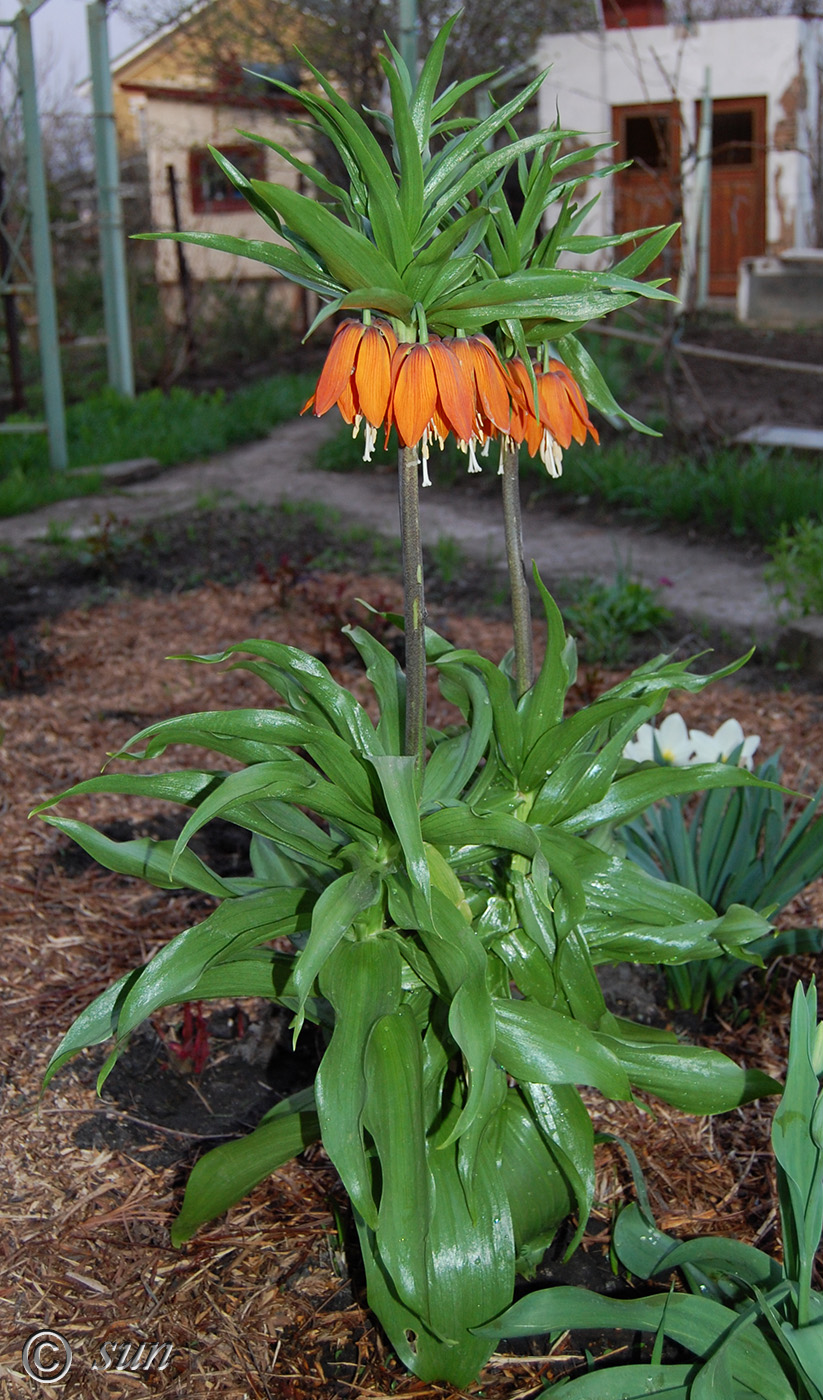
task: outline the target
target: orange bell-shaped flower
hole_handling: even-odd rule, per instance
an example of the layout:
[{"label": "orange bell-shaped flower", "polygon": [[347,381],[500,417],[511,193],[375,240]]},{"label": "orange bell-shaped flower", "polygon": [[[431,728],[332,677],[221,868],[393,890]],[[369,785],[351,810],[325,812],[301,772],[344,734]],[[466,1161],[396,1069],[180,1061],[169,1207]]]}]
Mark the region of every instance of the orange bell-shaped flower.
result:
[{"label": "orange bell-shaped flower", "polygon": [[391,361],[398,342],[391,325],[383,321],[375,321],[368,325],[356,320],[346,320],[336,329],[314,393],[303,408],[303,413],[313,406],[315,415],[322,416],[336,404],[345,421],[354,424],[356,435],[361,422],[365,422],[365,460],[369,460],[375,444],[377,430],[385,420],[391,388]]},{"label": "orange bell-shaped flower", "polygon": [[424,485],[430,484],[427,466],[430,442],[436,438],[442,445],[450,432],[460,441],[468,442],[475,437],[475,404],[472,380],[452,349],[438,337],[432,337],[427,342],[399,344],[393,355],[391,370],[391,393],[386,425],[387,435],[391,426],[395,425],[401,446],[410,447],[420,444]]},{"label": "orange bell-shaped flower", "polygon": [[483,440],[497,433],[508,433],[510,418],[509,388],[504,367],[491,340],[482,333],[470,337],[449,339],[445,342],[461,362],[471,379],[474,389],[477,436]]},{"label": "orange bell-shaped flower", "polygon": [[588,432],[599,444],[599,436],[589,417],[586,402],[571,372],[557,359],[550,360],[546,371],[534,366],[538,413],[535,415],[535,395],[526,365],[516,356],[506,364],[512,395],[512,410],[509,437],[516,445],[524,442],[530,455],[539,455],[551,476],[558,477],[562,470],[562,454],[573,439],[582,445]]}]

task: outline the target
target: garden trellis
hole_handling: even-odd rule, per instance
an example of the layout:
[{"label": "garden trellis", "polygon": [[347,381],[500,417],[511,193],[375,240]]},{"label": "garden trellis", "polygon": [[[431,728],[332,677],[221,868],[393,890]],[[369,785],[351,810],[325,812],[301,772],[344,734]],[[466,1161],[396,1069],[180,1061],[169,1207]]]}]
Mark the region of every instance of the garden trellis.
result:
[{"label": "garden trellis", "polygon": [[[4,97],[0,119],[0,296],[3,300],[14,408],[20,407],[21,383],[17,306],[18,297],[34,295],[45,414],[44,423],[0,423],[0,432],[46,431],[52,469],[65,469],[68,463],[63,389],[45,170],[39,118],[31,20],[47,0],[27,0],[12,20],[0,20],[0,90]],[[94,0],[87,7],[95,132],[95,154],[109,383],[120,392],[132,397],[134,390],[118,166],[110,80],[105,0]]]}]

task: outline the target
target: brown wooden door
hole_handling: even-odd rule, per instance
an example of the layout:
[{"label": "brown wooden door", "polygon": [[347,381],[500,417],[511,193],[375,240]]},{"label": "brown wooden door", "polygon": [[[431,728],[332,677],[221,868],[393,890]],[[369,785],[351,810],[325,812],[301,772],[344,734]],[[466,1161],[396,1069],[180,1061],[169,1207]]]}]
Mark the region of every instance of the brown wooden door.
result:
[{"label": "brown wooden door", "polygon": [[[617,145],[614,155],[615,160],[633,162],[628,168],[619,172],[614,179],[614,228],[620,233],[643,227],[679,222],[682,218],[680,183],[680,118],[677,103],[636,105],[613,108],[613,135]],[[680,241],[676,234],[646,275],[676,277],[680,262]]]},{"label": "brown wooden door", "polygon": [[709,272],[709,293],[718,296],[736,295],[738,263],[744,258],[765,253],[765,149],[766,97],[716,100],[713,105],[711,200]]}]

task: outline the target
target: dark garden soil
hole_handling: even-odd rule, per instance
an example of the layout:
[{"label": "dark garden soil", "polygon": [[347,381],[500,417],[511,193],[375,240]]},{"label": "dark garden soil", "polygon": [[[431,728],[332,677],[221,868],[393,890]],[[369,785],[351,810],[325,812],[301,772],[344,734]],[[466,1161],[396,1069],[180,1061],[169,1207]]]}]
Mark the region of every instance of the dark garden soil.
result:
[{"label": "dark garden soil", "polygon": [[[12,1400],[43,1393],[23,1373],[20,1348],[33,1331],[50,1326],[70,1338],[76,1361],[60,1392],[70,1400],[115,1400],[136,1393],[135,1377],[93,1369],[104,1341],[114,1349],[146,1338],[173,1344],[171,1365],[139,1379],[144,1392],[171,1398],[450,1396],[457,1392],[405,1376],[367,1310],[345,1199],[322,1148],[311,1148],[178,1251],[168,1236],[189,1169],[203,1149],[251,1127],[276,1099],[309,1082],[323,1047],[307,1033],[293,1055],[284,1018],[262,1000],[165,1011],[142,1028],[96,1098],[93,1087],[103,1050],[77,1058],[39,1101],[41,1075],[60,1035],[91,998],[213,907],[203,895],[161,891],[99,869],[57,832],[26,814],[52,794],[93,773],[138,728],[171,713],[269,703],[269,694],[255,676],[163,660],[176,652],[210,653],[244,637],[271,636],[317,654],[367,704],[367,686],[342,625],[366,620],[358,598],[390,611],[400,605],[396,560],[367,536],[332,540],[309,514],[199,512],[132,531],[113,519],[94,543],[54,551],[50,562],[15,560],[2,582],[0,680],[0,836],[4,858],[0,887],[4,949],[0,973],[0,1087],[4,1108],[0,1169],[4,1202],[0,1398]],[[679,1234],[730,1233],[775,1251],[777,1210],[768,1140],[772,1105],[756,1104],[710,1121],[655,1106],[653,1115],[587,1095],[597,1128],[622,1135],[635,1145],[661,1227]],[[662,1022],[780,1077],[785,1067],[790,998],[796,978],[812,975],[816,959],[795,957],[743,978],[734,1005],[696,1027],[673,1020],[657,970],[617,969],[607,993],[620,1013]],[[751,685],[743,674],[695,698],[674,700],[690,725],[712,730],[731,714],[760,737],[763,756],[782,748],[786,781],[812,790],[823,772],[823,694],[760,671]],[[458,577],[433,574],[428,598],[434,626],[455,641],[500,657],[510,643],[508,624],[481,568],[461,565]],[[561,1237],[545,1261],[542,1277],[621,1291],[629,1284],[609,1271],[609,1218],[632,1189],[620,1152],[598,1147],[597,1208],[580,1252],[564,1267]],[[467,1395],[519,1400],[581,1365],[589,1336],[504,1344]],[[74,798],[66,814],[93,821],[117,838],[174,833],[177,819],[146,800]],[[235,875],[247,869],[247,846],[231,826],[217,824],[199,837],[199,853],[218,869]],[[823,881],[792,902],[784,925],[823,926]],[[586,702],[615,679],[615,672],[584,664],[571,703]],[[659,637],[638,642],[638,660],[660,649]],[[171,750],[156,763],[175,768],[182,758]],[[398,633],[380,623],[383,641],[399,645]],[[433,722],[447,713],[433,688]],[[633,1339],[601,1338],[595,1344],[621,1346]]]},{"label": "dark garden soil", "polygon": [[[664,356],[651,355],[634,384],[638,409],[653,412],[672,407],[676,425],[687,438],[698,432],[726,439],[756,424],[823,428],[823,375],[806,373],[793,367],[802,364],[823,367],[823,330],[772,330],[738,325],[730,315],[708,312],[686,318],[673,337],[675,356],[671,364],[671,399],[665,393]],[[779,361],[788,369],[687,354],[677,357],[678,342],[707,349]]]}]

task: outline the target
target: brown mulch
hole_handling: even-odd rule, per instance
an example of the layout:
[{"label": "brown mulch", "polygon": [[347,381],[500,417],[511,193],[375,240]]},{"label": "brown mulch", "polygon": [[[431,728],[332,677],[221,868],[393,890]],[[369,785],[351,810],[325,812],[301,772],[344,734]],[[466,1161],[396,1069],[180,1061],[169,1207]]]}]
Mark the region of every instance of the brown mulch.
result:
[{"label": "brown mulch", "polygon": [[[364,699],[367,687],[339,627],[362,596],[397,604],[397,585],[389,580],[314,577],[277,599],[265,580],[233,588],[213,585],[173,596],[122,597],[104,606],[64,613],[39,628],[45,685],[3,700],[0,756],[0,837],[5,858],[0,883],[4,953],[0,970],[3,1124],[0,1157],[3,1203],[0,1368],[1,1400],[43,1393],[24,1373],[20,1353],[26,1337],[45,1327],[67,1335],[76,1357],[61,1394],[113,1400],[142,1388],[159,1397],[306,1397],[449,1396],[457,1392],[404,1375],[365,1308],[359,1279],[348,1275],[338,1231],[340,1186],[321,1149],[313,1149],[256,1189],[242,1204],[176,1251],[168,1234],[199,1139],[191,1130],[150,1121],[94,1096],[91,1057],[81,1057],[62,1072],[40,1102],[39,1083],[55,1043],[77,1013],[116,977],[150,955],[209,908],[201,895],[161,892],[89,865],[72,867],[63,836],[26,814],[52,794],[99,771],[102,762],[140,727],[171,713],[267,703],[270,692],[250,674],[163,660],[172,652],[213,652],[244,637],[275,636],[321,656]],[[633,1106],[608,1104],[588,1095],[597,1126],[634,1142],[661,1227],[685,1234],[727,1232],[775,1249],[776,1202],[768,1146],[771,1104],[756,1104],[714,1120],[694,1119],[657,1104],[650,1115]],[[763,756],[782,746],[786,781],[813,788],[823,766],[823,703],[820,695],[723,682],[699,697],[674,700],[690,724],[712,730],[729,714],[760,736]],[[813,972],[812,959],[795,959],[745,981],[748,1020],[713,1027],[711,1043],[778,1076],[785,1066],[790,997],[795,979]],[[570,1367],[570,1352],[560,1347],[557,1355],[498,1354],[467,1393],[502,1400],[529,1396]],[[599,1210],[583,1247],[594,1256],[607,1244],[609,1215],[631,1189],[621,1154],[599,1148]],[[171,1362],[161,1373],[93,1370],[105,1342],[114,1356],[145,1339],[173,1344]],[[72,800],[66,813],[97,822],[152,822],[158,804],[107,798]],[[453,618],[444,623],[454,640],[499,656],[510,643],[505,623]],[[788,922],[809,925],[823,922],[823,891],[819,884],[796,901]],[[613,678],[584,672],[581,693]],[[123,1131],[117,1146],[95,1132],[113,1124]],[[181,758],[170,750],[156,764],[175,767]],[[209,1107],[206,1079],[192,1087]],[[433,692],[433,720],[445,714]],[[320,603],[332,587],[334,608]]]}]

